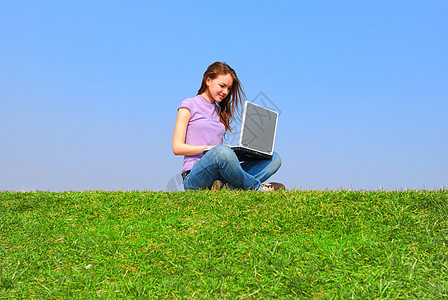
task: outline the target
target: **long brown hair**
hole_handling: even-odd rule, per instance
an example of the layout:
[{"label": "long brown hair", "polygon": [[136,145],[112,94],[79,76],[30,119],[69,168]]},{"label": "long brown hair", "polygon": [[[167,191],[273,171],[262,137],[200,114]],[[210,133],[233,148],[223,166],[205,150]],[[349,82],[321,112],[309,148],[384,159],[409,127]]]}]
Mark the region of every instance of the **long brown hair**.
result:
[{"label": "long brown hair", "polygon": [[221,75],[230,74],[233,80],[233,83],[229,93],[219,104],[219,113],[221,122],[225,125],[226,130],[231,131],[230,121],[234,118],[235,110],[238,114],[239,108],[244,100],[246,99],[242,86],[234,70],[230,66],[223,62],[215,62],[208,67],[204,74],[200,89],[198,91],[198,95],[203,93],[207,90],[207,86],[206,81],[209,78],[214,79]]}]

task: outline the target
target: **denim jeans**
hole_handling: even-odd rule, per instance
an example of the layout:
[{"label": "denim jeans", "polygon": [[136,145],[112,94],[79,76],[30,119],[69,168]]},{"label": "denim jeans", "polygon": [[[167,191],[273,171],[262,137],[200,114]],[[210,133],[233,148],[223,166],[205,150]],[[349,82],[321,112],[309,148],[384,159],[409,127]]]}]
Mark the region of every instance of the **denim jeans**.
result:
[{"label": "denim jeans", "polygon": [[193,190],[210,188],[215,180],[219,180],[230,185],[233,189],[254,190],[259,190],[262,182],[266,181],[270,177],[281,167],[281,157],[274,151],[272,159],[247,161],[240,163],[234,151],[225,145],[218,145],[210,150],[198,161],[194,164],[190,172],[184,179],[184,186],[185,190]]}]

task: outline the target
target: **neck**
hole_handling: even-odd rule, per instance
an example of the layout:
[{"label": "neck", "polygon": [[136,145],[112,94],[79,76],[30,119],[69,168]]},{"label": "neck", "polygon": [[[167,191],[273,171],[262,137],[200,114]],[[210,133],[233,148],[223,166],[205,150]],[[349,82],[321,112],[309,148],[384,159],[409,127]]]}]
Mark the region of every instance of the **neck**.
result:
[{"label": "neck", "polygon": [[208,91],[206,91],[200,95],[202,96],[202,97],[208,101],[212,103],[216,103],[214,102],[216,101],[212,100],[211,94],[210,96]]}]

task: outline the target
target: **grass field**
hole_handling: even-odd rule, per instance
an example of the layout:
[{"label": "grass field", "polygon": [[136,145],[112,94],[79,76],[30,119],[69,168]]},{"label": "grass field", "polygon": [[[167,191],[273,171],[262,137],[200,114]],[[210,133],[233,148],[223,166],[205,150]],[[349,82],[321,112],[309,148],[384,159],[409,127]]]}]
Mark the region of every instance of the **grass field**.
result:
[{"label": "grass field", "polygon": [[435,191],[288,191],[267,193],[234,191],[165,192],[28,192],[24,193],[0,192],[0,298],[81,298],[138,298],[286,298],[337,299],[341,298],[396,299],[448,299],[448,190]]}]

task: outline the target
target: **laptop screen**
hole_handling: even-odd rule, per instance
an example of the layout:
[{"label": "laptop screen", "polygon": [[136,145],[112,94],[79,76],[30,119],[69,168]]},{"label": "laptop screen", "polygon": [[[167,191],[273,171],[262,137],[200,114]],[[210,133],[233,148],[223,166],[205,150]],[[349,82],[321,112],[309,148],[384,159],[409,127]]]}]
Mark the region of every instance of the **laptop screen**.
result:
[{"label": "laptop screen", "polygon": [[277,124],[278,113],[250,102],[246,102],[245,111],[243,115],[243,119],[240,138],[240,145],[259,151],[272,153],[273,149]]}]

